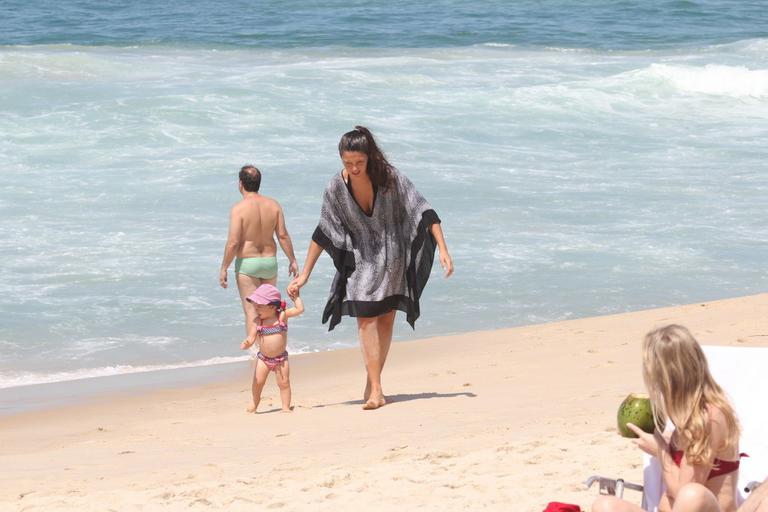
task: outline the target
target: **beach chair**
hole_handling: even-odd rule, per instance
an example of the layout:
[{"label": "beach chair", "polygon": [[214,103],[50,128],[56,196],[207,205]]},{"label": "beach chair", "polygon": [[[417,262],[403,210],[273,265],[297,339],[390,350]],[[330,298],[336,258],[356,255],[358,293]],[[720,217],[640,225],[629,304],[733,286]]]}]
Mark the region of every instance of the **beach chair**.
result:
[{"label": "beach chair", "polygon": [[[741,459],[739,478],[740,502],[744,501],[748,495],[757,485],[768,477],[768,410],[764,405],[768,396],[768,347],[702,346],[707,358],[712,375],[728,395],[735,409],[741,425],[740,451],[747,453],[749,457]],[[624,489],[630,489],[642,492],[642,507],[649,512],[656,512],[664,489],[659,462],[653,457],[644,455],[643,485],[629,483],[620,478],[612,479],[593,475],[584,482],[589,487],[597,481],[600,485],[600,493],[622,497]]]}]

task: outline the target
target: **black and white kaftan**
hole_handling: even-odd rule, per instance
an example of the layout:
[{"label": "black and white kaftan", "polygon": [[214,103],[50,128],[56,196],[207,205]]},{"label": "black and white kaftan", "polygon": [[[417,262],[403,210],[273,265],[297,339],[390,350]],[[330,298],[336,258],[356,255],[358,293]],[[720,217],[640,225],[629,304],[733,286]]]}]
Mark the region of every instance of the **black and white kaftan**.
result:
[{"label": "black and white kaftan", "polygon": [[436,245],[430,226],[441,221],[436,213],[407,177],[393,168],[386,189],[374,191],[373,209],[370,215],[366,214],[355,200],[341,173],[336,174],[330,181],[325,190],[319,223],[311,238],[332,257],[336,271],[322,319],[325,324],[330,318],[329,331],[341,321],[342,315],[357,317],[373,317],[395,309],[405,312],[408,323],[413,327],[420,314],[419,299],[431,272]]}]

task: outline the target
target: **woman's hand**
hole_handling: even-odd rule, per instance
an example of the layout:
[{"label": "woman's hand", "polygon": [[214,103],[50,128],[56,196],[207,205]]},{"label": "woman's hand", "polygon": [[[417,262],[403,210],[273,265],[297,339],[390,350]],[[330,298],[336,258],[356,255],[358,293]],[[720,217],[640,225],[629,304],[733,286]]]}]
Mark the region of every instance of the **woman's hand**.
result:
[{"label": "woman's hand", "polygon": [[295,302],[297,298],[301,297],[300,296],[300,292],[299,294],[300,287],[296,286],[297,287],[291,287],[291,285],[289,285],[286,291],[290,299]]},{"label": "woman's hand", "polygon": [[308,280],[308,278],[305,274],[301,274],[292,281],[289,285],[287,291],[289,297],[298,296],[300,288],[304,286]]},{"label": "woman's hand", "polygon": [[439,253],[439,257],[440,263],[445,272],[444,278],[446,278],[451,276],[454,270],[452,259],[448,251],[440,223],[436,222],[431,225],[430,230],[431,233],[435,239]]},{"label": "woman's hand", "polygon": [[440,251],[439,259],[442,267],[445,271],[444,277],[447,278],[453,274],[454,270],[452,259],[447,250],[443,251]]},{"label": "woman's hand", "polygon": [[292,260],[294,261],[290,262],[288,271],[289,277],[297,277],[299,273],[299,269],[296,260]]},{"label": "woman's hand", "polygon": [[650,455],[658,458],[659,454],[667,449],[667,444],[663,437],[657,430],[652,434],[647,433],[632,423],[627,423],[627,427],[635,433],[638,437],[634,442],[642,451]]},{"label": "woman's hand", "polygon": [[220,271],[219,282],[221,287],[223,288],[227,288],[228,284],[227,283],[227,269],[221,269]]}]

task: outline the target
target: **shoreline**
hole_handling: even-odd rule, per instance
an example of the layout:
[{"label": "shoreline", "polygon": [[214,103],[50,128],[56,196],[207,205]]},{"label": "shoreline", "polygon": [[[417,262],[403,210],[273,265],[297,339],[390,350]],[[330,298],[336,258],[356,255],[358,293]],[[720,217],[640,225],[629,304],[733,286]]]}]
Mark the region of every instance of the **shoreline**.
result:
[{"label": "shoreline", "polygon": [[584,488],[582,481],[594,474],[642,482],[640,451],[616,433],[615,410],[627,394],[642,390],[639,347],[642,336],[651,328],[670,322],[688,326],[703,345],[768,346],[768,294],[507,329],[466,333],[395,344],[383,378],[390,403],[378,411],[361,411],[364,372],[357,348],[298,355],[291,358],[295,412],[279,414],[279,396],[272,375],[265,388],[261,415],[244,413],[250,393],[250,373],[210,383],[104,397],[79,404],[0,417],[0,465],[12,469],[0,483],[0,509],[104,510],[104,502],[119,510],[142,508],[146,510],[207,509],[252,510],[254,506],[287,510],[385,510],[402,507],[441,511],[465,507],[541,511],[549,501],[571,502],[587,508],[598,491]]},{"label": "shoreline", "polygon": [[[208,364],[180,363],[176,366],[154,368],[104,375],[96,375],[46,382],[36,382],[0,388],[0,418],[17,414],[88,403],[107,399],[111,394],[132,395],[145,393],[155,389],[171,389],[192,387],[201,379],[205,385],[234,379],[241,379],[243,374],[250,371],[251,360],[244,356],[243,360],[237,361],[213,362]],[[650,309],[574,318],[549,322],[489,329],[488,332],[500,332],[594,318],[601,318],[683,306],[674,305]],[[418,343],[429,339],[473,335],[472,330],[433,336],[393,340],[393,346],[399,346],[405,343]],[[357,346],[327,349],[321,351],[290,353],[292,358],[314,354],[347,350],[358,351]],[[760,296],[749,295],[701,302],[710,303]],[[212,359],[237,359],[229,356],[217,356]]]}]

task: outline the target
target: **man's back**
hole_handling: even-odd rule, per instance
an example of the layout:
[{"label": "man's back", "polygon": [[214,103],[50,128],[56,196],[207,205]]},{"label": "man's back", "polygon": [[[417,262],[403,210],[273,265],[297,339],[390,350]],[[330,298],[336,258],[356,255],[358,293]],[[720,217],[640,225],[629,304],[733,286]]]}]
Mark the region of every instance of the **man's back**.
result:
[{"label": "man's back", "polygon": [[289,260],[288,275],[294,276],[298,275],[298,268],[290,237],[287,230],[281,206],[273,199],[260,195],[261,173],[257,168],[251,165],[246,165],[241,168],[239,175],[238,189],[244,198],[231,208],[228,234],[219,275],[219,285],[226,289],[228,285],[228,268],[234,259],[236,280],[245,316],[246,344],[251,345],[256,339],[256,309],[245,300],[259,285],[266,283],[275,284],[277,279],[278,265],[276,254],[278,242]]},{"label": "man's back", "polygon": [[275,256],[277,248],[273,235],[278,225],[281,209],[276,200],[263,196],[245,198],[233,206],[233,215],[239,219],[241,226],[240,232],[241,236],[237,257],[243,258],[254,257],[264,257]]}]

